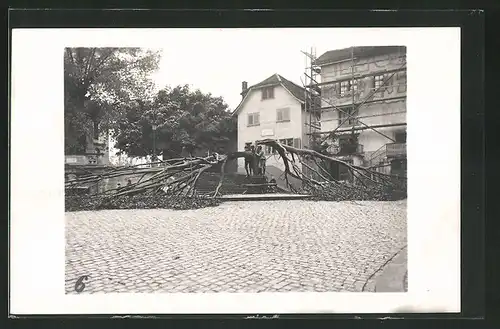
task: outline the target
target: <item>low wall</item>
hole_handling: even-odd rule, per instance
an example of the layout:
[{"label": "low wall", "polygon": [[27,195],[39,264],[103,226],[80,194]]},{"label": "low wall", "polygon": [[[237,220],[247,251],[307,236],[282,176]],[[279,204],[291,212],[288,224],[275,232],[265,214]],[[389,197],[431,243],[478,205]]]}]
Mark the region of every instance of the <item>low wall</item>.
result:
[{"label": "low wall", "polygon": [[108,190],[115,189],[117,188],[119,183],[123,188],[127,185],[129,178],[132,184],[137,183],[142,176],[142,181],[143,181],[150,177],[154,175],[156,173],[149,173],[145,174],[141,173],[143,174],[134,174],[123,176],[104,179],[103,181],[99,183],[98,188],[98,192],[103,192]]},{"label": "low wall", "polygon": [[[92,194],[99,193],[109,190],[116,189],[119,183],[121,187],[125,187],[130,179],[131,183],[136,183],[140,179],[144,180],[150,177],[156,173],[154,172],[152,173],[133,173],[126,175],[115,177],[110,178],[106,178],[102,180],[97,183],[93,183],[85,184],[81,190],[88,189],[87,192]],[[73,179],[79,176],[84,175],[93,174],[98,175],[104,172],[110,168],[107,166],[66,166],[65,171],[65,175],[66,179]]]}]

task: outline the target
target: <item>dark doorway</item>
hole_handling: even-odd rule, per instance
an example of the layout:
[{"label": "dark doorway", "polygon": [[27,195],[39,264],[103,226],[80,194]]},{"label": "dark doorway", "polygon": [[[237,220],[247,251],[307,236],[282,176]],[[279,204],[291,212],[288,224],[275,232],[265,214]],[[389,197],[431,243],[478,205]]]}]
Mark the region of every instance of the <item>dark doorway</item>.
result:
[{"label": "dark doorway", "polygon": [[405,159],[395,159],[391,161],[391,173],[392,175],[401,176],[406,176],[407,170],[407,160]]},{"label": "dark doorway", "polygon": [[[331,175],[335,180],[342,181],[351,181],[351,174],[348,168],[344,165],[337,163],[331,162],[330,165],[329,171]],[[346,162],[352,164],[352,160],[343,160]]]}]

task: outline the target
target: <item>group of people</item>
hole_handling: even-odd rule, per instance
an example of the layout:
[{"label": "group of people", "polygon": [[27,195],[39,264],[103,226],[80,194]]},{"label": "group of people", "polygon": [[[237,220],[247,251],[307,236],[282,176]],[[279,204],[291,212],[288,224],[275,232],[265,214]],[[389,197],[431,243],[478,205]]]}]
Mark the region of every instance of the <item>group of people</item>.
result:
[{"label": "group of people", "polygon": [[245,149],[245,153],[249,153],[250,157],[245,157],[245,168],[247,176],[256,175],[266,175],[266,157],[263,150],[261,145],[257,146],[257,148],[253,145],[246,144]]}]

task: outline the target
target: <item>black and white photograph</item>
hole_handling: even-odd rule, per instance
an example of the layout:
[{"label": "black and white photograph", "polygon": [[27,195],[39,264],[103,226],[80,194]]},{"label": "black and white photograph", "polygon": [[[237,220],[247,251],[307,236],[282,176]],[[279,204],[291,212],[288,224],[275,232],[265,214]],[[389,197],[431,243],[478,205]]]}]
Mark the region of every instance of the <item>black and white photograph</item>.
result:
[{"label": "black and white photograph", "polygon": [[[436,75],[423,81],[418,65],[429,61],[435,50],[420,53],[415,45],[430,40],[410,29],[262,29],[243,28],[237,29],[155,29],[145,30],[108,29],[61,32],[50,53],[60,68],[52,73],[60,97],[51,117],[57,117],[56,135],[58,148],[64,147],[64,156],[43,160],[53,162],[58,185],[46,194],[58,198],[58,233],[64,235],[64,260],[56,258],[64,273],[56,278],[73,308],[84,298],[131,298],[135,296],[197,296],[207,303],[223,295],[238,304],[236,296],[267,299],[270,295],[286,300],[304,293],[305,312],[312,310],[311,300],[340,292],[346,301],[361,295],[368,300],[358,305],[392,309],[404,306],[395,300],[427,289],[426,282],[445,273],[413,264],[429,260],[423,245],[433,239],[458,243],[459,225],[454,216],[460,205],[447,206],[449,231],[429,229],[423,225],[448,225],[428,218],[440,188],[422,187],[422,179],[451,183],[457,173],[453,166],[448,166],[448,176],[436,168],[457,150],[453,143],[430,144],[433,128],[446,113],[438,113],[432,121],[425,101],[420,101],[417,90],[436,84]],[[452,272],[458,279],[433,283],[454,296],[459,296],[459,273]],[[405,304],[421,306],[430,299],[438,305],[442,299],[418,296]],[[459,270],[459,261],[454,255],[438,266]],[[439,159],[432,159],[436,147],[447,148]],[[348,306],[340,298],[334,307],[345,312]],[[430,201],[427,206],[414,200],[425,194]],[[373,302],[379,298],[394,298],[394,303]],[[136,302],[136,308],[145,307],[146,302]],[[442,247],[439,252],[451,251],[450,247]],[[426,229],[431,238],[422,236]]]},{"label": "black and white photograph", "polygon": [[[172,60],[186,51],[182,47],[162,53],[140,48],[66,48],[64,58],[65,106],[66,289],[68,293],[145,292],[318,292],[405,291],[407,278],[406,249],[406,48],[402,46],[356,46],[317,52],[314,46],[312,51],[297,51],[290,58],[305,57],[306,67],[277,65],[287,70],[283,73],[253,66],[251,76],[261,79],[244,82],[249,66],[224,68],[241,81],[241,90],[235,89],[201,88],[205,76],[213,76],[213,67],[201,65],[195,69],[182,65],[182,81],[169,76],[169,71],[179,64]],[[281,62],[277,44],[266,57],[269,62]],[[93,278],[83,286],[81,278],[89,275]],[[158,80],[172,82],[168,85],[158,85]]]}]

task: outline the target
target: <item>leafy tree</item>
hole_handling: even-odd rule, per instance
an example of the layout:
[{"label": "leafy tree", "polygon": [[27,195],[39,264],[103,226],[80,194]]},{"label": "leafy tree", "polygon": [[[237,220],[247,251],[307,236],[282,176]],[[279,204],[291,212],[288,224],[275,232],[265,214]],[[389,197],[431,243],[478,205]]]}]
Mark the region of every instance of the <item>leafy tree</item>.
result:
[{"label": "leafy tree", "polygon": [[140,157],[154,154],[161,155],[166,158],[182,156],[183,150],[191,154],[201,150],[209,150],[219,152],[227,152],[231,139],[236,139],[236,121],[227,110],[227,105],[221,97],[214,97],[210,93],[205,94],[198,90],[190,90],[188,85],[171,88],[167,87],[159,91],[152,101],[136,101],[134,106],[128,106],[126,114],[121,121],[115,147],[131,156]]},{"label": "leafy tree", "polygon": [[135,98],[146,99],[151,96],[153,85],[149,78],[150,74],[158,68],[160,53],[156,51],[146,50],[139,48],[66,48],[64,56],[65,110],[65,151],[73,153],[80,153],[85,151],[85,137],[92,135],[97,138],[100,131],[116,128],[117,119],[123,115],[123,111]]}]

